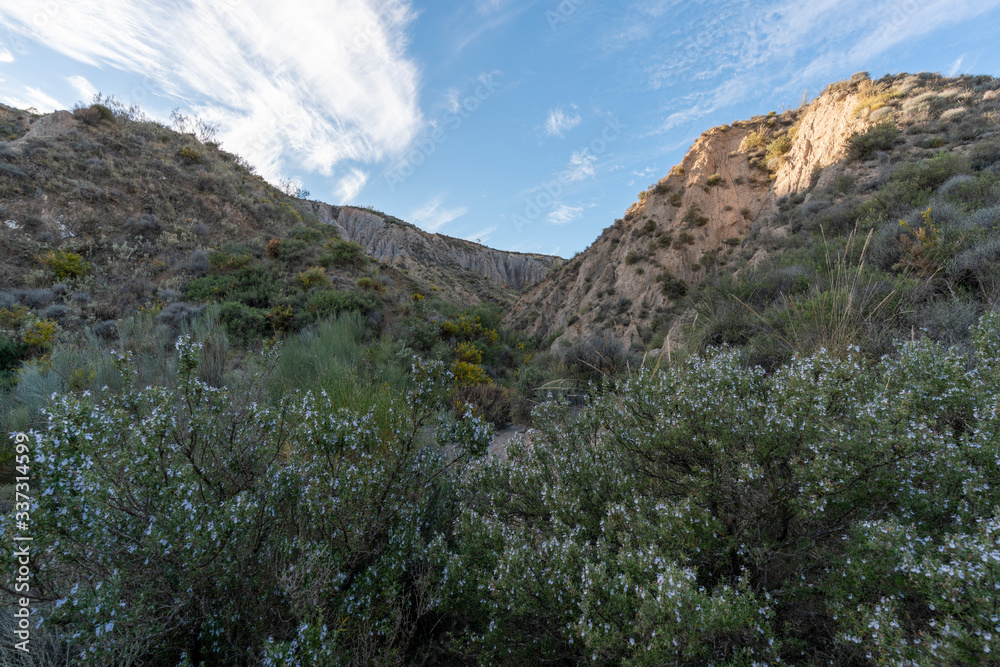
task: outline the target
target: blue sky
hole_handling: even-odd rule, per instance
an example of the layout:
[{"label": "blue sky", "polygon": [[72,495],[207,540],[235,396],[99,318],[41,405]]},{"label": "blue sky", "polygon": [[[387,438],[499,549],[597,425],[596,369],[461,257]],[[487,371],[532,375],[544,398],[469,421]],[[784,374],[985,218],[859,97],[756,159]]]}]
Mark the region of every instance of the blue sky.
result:
[{"label": "blue sky", "polygon": [[218,124],[223,147],[249,159],[268,180],[295,179],[323,202],[372,206],[427,229],[505,249],[570,256],[586,247],[636,199],[637,193],[666,174],[701,132],[715,125],[797,105],[832,82],[865,70],[875,76],[902,71],[1000,75],[1000,0],[814,0],[810,2],[637,0],[611,3],[594,0],[346,0],[265,2],[261,0],[41,0],[0,0],[0,101],[45,112],[90,100],[96,90],[142,106],[151,116],[166,121],[174,107]]}]

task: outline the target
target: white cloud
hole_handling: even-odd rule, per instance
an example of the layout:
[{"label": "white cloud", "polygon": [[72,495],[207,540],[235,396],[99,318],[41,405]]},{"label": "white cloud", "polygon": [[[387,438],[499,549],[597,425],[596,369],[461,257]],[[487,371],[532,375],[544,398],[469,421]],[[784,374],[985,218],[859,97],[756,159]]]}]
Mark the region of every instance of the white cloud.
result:
[{"label": "white cloud", "polygon": [[464,240],[473,242],[482,243],[488,240],[494,231],[495,232],[498,228],[497,224],[486,228],[465,236]]},{"label": "white cloud", "polygon": [[550,111],[549,115],[544,127],[546,134],[553,136],[563,137],[565,132],[570,130],[578,126],[582,120],[579,114],[575,112],[576,107],[572,106],[573,110],[568,115],[562,108],[558,107]]},{"label": "white cloud", "polygon": [[14,62],[15,59],[12,53],[7,49],[3,47],[0,47],[0,63],[9,63]]},{"label": "white cloud", "polygon": [[584,210],[584,207],[572,207],[566,204],[562,204],[548,214],[547,218],[552,224],[561,225],[567,224],[579,218]]},{"label": "white cloud", "polygon": [[585,150],[572,153],[564,178],[570,181],[577,181],[586,179],[595,175],[597,158]]},{"label": "white cloud", "polygon": [[952,65],[949,70],[948,77],[953,77],[960,73],[963,64],[964,56],[960,56]]},{"label": "white cloud", "polygon": [[25,87],[23,97],[7,96],[3,97],[3,102],[12,107],[20,109],[26,109],[33,108],[42,113],[48,113],[57,110],[66,108],[66,106],[51,96],[39,89],[34,87]]},{"label": "white cloud", "polygon": [[360,169],[356,168],[352,168],[339,182],[336,189],[336,193],[341,203],[351,203],[360,193],[368,181],[369,175]]},{"label": "white cloud", "polygon": [[426,231],[434,233],[449,223],[466,214],[469,209],[463,206],[448,208],[443,208],[443,194],[434,197],[412,213],[410,217],[412,222]]},{"label": "white cloud", "polygon": [[503,0],[476,0],[476,7],[479,14],[486,16],[495,13],[503,7]]},{"label": "white cloud", "polygon": [[265,177],[274,180],[287,171],[302,169],[332,175],[342,161],[371,162],[403,152],[423,124],[418,104],[419,71],[407,55],[408,41],[406,31],[414,16],[408,0],[339,0],[335,2],[243,0],[237,3],[196,0],[163,3],[156,0],[80,0],[49,11],[36,3],[0,0],[0,20],[6,28],[85,64],[139,73],[149,78],[151,92],[172,94],[205,119],[223,124],[220,137],[226,146],[254,163]]},{"label": "white cloud", "polygon": [[88,81],[85,77],[78,75],[66,78],[77,93],[79,97],[79,101],[89,103],[98,92],[95,86]]},{"label": "white cloud", "polygon": [[[645,41],[636,70],[647,72],[649,88],[670,91],[660,132],[702,121],[706,115],[751,99],[768,97],[797,102],[804,87],[824,86],[834,78],[872,67],[877,58],[893,48],[926,39],[927,35],[995,10],[1000,0],[898,0],[875,2],[868,0],[816,0],[805,4],[799,0],[784,0],[756,3],[729,3],[706,0],[698,12],[676,12],[672,0],[663,0],[647,10],[632,12],[618,22],[605,40],[605,49],[636,48],[636,39]],[[649,17],[670,17],[670,21],[652,22]],[[631,36],[626,44],[621,37]]]}]

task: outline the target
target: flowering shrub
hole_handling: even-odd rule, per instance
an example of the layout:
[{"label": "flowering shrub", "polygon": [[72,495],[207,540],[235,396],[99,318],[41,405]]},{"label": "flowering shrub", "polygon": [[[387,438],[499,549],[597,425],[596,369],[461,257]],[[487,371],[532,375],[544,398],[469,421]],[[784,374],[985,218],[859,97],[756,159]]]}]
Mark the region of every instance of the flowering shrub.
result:
[{"label": "flowering shrub", "polygon": [[486,455],[493,429],[472,415],[431,426],[454,381],[441,362],[413,363],[413,384],[385,427],[366,414],[336,409],[324,392],[301,393],[270,404],[251,387],[232,393],[198,381],[199,349],[187,339],[178,342],[176,387],[138,390],[107,398],[65,397],[52,412],[47,431],[35,433],[36,477],[44,482],[34,508],[39,590],[58,601],[41,609],[42,627],[62,634],[82,663],[328,665],[398,662],[659,664],[985,664],[1000,650],[997,611],[1000,569],[1000,315],[988,314],[974,333],[975,357],[925,341],[909,342],[874,366],[856,349],[797,358],[770,374],[746,367],[738,352],[722,349],[659,371],[642,370],[575,410],[557,400],[535,409],[536,432],[510,442],[505,459]]},{"label": "flowering shrub", "polygon": [[857,349],[838,359],[825,352],[799,359],[772,375],[745,370],[734,352],[720,351],[665,372],[641,372],[573,417],[565,405],[545,405],[535,416],[540,433],[509,448],[509,463],[480,459],[469,468],[459,546],[449,565],[448,609],[474,621],[460,651],[488,663],[555,661],[644,664],[771,663],[778,661],[845,664],[868,660],[881,664],[980,664],[999,648],[996,611],[1000,573],[999,493],[991,480],[1000,479],[996,355],[1000,317],[990,314],[976,334],[981,364],[970,374],[963,355],[928,342],[909,343],[875,369],[867,367]]},{"label": "flowering shrub", "polygon": [[23,343],[34,350],[43,351],[49,350],[55,342],[59,329],[57,322],[45,319],[38,319],[31,317],[21,326],[21,339]]},{"label": "flowering shrub", "polygon": [[481,365],[461,360],[456,360],[452,366],[452,371],[454,375],[456,385],[462,387],[466,387],[491,383],[491,380]]},{"label": "flowering shrub", "polygon": [[80,254],[63,250],[58,250],[49,252],[42,256],[41,260],[53,273],[57,279],[62,280],[83,276],[90,271],[91,266]]},{"label": "flowering shrub", "polygon": [[331,283],[329,278],[326,274],[322,266],[313,266],[299,273],[297,277],[301,287],[306,290],[318,286],[329,286]]},{"label": "flowering shrub", "polygon": [[[441,364],[413,365],[414,388],[401,406],[392,434],[376,429],[371,415],[336,413],[324,393],[300,395],[271,406],[252,387],[238,394],[206,385],[197,378],[200,348],[184,337],[177,344],[177,388],[150,387],[97,401],[89,396],[63,397],[52,410],[47,431],[35,434],[36,475],[45,482],[34,508],[39,587],[57,601],[41,610],[42,627],[61,634],[77,657],[73,664],[105,665],[139,657],[145,664],[238,664],[267,655],[308,660],[309,637],[323,644],[328,633],[311,630],[324,624],[344,642],[334,646],[337,657],[391,655],[408,641],[421,619],[438,605],[435,532],[448,512],[435,488],[446,483],[449,464],[438,447],[419,441],[451,383]],[[438,432],[466,445],[458,453],[484,451],[492,430],[481,421],[470,419]],[[125,373],[132,362],[125,356],[118,359]]]}]

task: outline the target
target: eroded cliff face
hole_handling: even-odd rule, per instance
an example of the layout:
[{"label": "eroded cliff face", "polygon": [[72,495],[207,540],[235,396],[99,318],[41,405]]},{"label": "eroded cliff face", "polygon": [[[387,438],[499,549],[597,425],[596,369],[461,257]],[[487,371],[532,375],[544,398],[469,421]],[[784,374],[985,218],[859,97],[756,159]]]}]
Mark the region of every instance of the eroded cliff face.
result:
[{"label": "eroded cliff face", "polygon": [[848,139],[852,134],[864,130],[871,122],[859,116],[858,109],[863,97],[855,90],[839,90],[825,93],[803,110],[790,151],[785,155],[784,162],[775,175],[773,191],[777,198],[805,191],[815,184],[821,176],[821,171],[836,164],[845,158]]},{"label": "eroded cliff face", "polygon": [[430,280],[445,280],[460,286],[463,279],[462,272],[470,272],[506,289],[521,291],[542,280],[552,266],[562,262],[560,258],[542,255],[501,251],[463,240],[426,232],[410,224],[366,210],[349,207],[339,207],[319,202],[308,202],[321,220],[337,227],[344,238],[359,243],[367,253],[376,259],[424,276]]},{"label": "eroded cliff face", "polygon": [[[651,189],[586,250],[523,295],[506,318],[506,324],[557,345],[595,334],[619,339],[628,346],[640,346],[670,318],[677,319],[676,303],[711,270],[733,264],[742,240],[750,229],[774,216],[778,198],[810,189],[845,156],[848,137],[872,122],[858,116],[860,76],[844,87],[830,89],[814,102],[798,110],[761,117],[706,132],[696,141],[681,163]],[[772,147],[776,139],[787,142],[785,151]]]}]

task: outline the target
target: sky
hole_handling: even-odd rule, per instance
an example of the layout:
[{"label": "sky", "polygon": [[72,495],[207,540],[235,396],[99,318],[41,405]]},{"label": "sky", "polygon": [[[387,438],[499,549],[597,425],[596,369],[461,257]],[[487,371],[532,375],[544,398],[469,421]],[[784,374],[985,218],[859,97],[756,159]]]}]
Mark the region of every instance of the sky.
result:
[{"label": "sky", "polygon": [[246,158],[270,182],[293,181],[324,202],[372,207],[431,231],[508,250],[570,256],[586,248],[636,200],[638,193],[667,174],[704,130],[722,124],[799,106],[831,83],[865,70],[874,77],[901,72],[1000,75],[1000,0],[827,0],[795,1],[557,0],[282,0],[0,0],[0,102],[45,112],[91,102],[96,92],[142,107],[149,116],[169,124],[172,109],[217,125],[221,146]]}]

